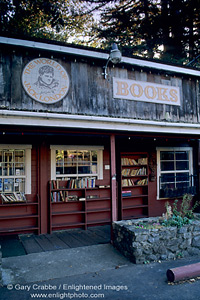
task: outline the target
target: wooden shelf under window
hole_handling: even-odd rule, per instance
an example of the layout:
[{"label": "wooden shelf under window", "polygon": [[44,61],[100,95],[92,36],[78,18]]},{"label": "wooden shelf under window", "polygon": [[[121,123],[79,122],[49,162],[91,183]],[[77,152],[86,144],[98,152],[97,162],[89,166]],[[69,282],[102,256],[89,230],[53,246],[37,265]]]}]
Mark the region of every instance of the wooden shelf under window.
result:
[{"label": "wooden shelf under window", "polygon": [[[71,228],[79,227],[83,227],[86,229],[88,225],[103,224],[111,223],[111,205],[110,186],[93,187],[81,188],[75,188],[71,189],[62,187],[57,189],[52,188],[53,184],[50,181],[50,189],[49,191],[50,195],[49,199],[50,207],[50,231],[55,230]],[[69,196],[77,196],[78,201],[50,201],[55,199],[51,194],[55,192],[58,193],[63,192],[67,192]],[[79,201],[80,198],[84,198],[84,200]],[[63,179],[61,183],[63,186]]]},{"label": "wooden shelf under window", "polygon": [[4,203],[2,204],[1,202],[0,207],[2,206],[5,207],[8,206],[6,207],[17,206],[27,206],[38,205],[38,203],[34,202],[11,202],[9,203]]},{"label": "wooden shelf under window", "polygon": [[130,209],[135,208],[133,209],[138,208],[148,208],[148,205],[134,205],[130,206],[123,206],[123,209],[127,210],[125,209]]},{"label": "wooden shelf under window", "polygon": [[34,214],[30,215],[32,214],[28,215],[14,215],[4,216],[0,217],[0,222],[1,220],[5,220],[9,219],[7,220],[14,219],[19,219],[34,218],[38,218],[38,215],[32,215]]},{"label": "wooden shelf under window", "polygon": [[3,228],[0,229],[0,233],[14,233],[23,232],[21,231],[25,232],[29,232],[38,231],[39,229],[39,227],[35,226],[28,226],[26,227],[21,227],[9,228],[5,228],[1,229]]},{"label": "wooden shelf under window", "polygon": [[0,204],[0,233],[4,234],[4,233],[8,232],[9,233],[32,232],[37,231],[38,234],[39,232],[39,214],[38,203],[36,202],[11,202],[13,203]]},{"label": "wooden shelf under window", "polygon": [[68,211],[58,212],[54,212],[53,211],[52,216],[62,216],[69,215],[80,214],[84,214],[85,212],[86,211],[81,211],[75,210],[77,211]]},{"label": "wooden shelf under window", "polygon": [[68,222],[70,223],[65,223],[53,224],[52,227],[52,231],[53,229],[56,230],[63,229],[72,228],[76,227],[85,226],[85,222]]},{"label": "wooden shelf under window", "polygon": [[109,224],[110,223],[110,219],[101,219],[103,220],[99,219],[101,220],[90,221],[86,222],[89,224],[87,225],[92,225],[105,224]]},{"label": "wooden shelf under window", "polygon": [[138,195],[137,193],[137,195],[123,196],[122,197],[124,202],[129,199],[134,199],[132,200],[139,198],[143,199],[141,198],[146,198],[149,196],[147,194],[143,195]]}]

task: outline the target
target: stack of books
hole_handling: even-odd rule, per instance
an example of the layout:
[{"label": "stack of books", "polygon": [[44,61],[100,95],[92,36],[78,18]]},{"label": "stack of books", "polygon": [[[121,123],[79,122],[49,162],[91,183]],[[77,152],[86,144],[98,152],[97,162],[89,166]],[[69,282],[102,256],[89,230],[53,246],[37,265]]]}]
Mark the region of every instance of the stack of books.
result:
[{"label": "stack of books", "polygon": [[132,195],[131,192],[132,191],[122,191],[122,197],[128,197]]}]

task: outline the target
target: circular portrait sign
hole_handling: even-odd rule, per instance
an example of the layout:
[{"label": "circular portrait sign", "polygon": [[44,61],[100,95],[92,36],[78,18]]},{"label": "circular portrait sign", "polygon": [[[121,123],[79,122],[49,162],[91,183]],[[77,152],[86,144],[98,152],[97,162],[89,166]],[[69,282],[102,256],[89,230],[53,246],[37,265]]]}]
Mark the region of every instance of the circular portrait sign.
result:
[{"label": "circular portrait sign", "polygon": [[67,93],[69,89],[69,77],[66,71],[60,64],[53,60],[45,58],[39,58],[31,61],[26,65],[23,71],[22,76],[22,83],[25,90],[29,96],[35,100],[45,104],[52,104],[57,102],[64,98]]}]

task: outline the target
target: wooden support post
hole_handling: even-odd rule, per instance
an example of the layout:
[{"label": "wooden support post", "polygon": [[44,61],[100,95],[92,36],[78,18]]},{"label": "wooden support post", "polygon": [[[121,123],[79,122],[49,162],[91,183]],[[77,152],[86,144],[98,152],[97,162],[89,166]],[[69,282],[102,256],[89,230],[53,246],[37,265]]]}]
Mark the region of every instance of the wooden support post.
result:
[{"label": "wooden support post", "polygon": [[116,159],[115,142],[115,135],[111,135],[110,138],[110,147],[111,165],[111,191],[112,215],[112,222],[117,220],[117,201],[116,184]]},{"label": "wooden support post", "polygon": [[197,194],[199,198],[200,192],[200,140],[198,140],[198,179],[197,177],[198,183],[198,189]]},{"label": "wooden support post", "polygon": [[49,149],[45,142],[43,141],[40,146],[39,151],[39,179],[39,185],[38,187],[39,191],[40,211],[40,233],[43,234],[48,233],[49,229],[49,216],[48,212],[49,208],[48,201],[49,201],[48,196],[48,183],[50,179],[50,174],[49,163],[50,159],[49,154]]}]

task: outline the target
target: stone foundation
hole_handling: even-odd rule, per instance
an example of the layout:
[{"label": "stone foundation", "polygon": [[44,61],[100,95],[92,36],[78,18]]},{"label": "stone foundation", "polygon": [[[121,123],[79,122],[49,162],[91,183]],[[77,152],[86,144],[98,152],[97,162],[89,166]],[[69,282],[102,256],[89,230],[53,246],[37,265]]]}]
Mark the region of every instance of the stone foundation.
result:
[{"label": "stone foundation", "polygon": [[143,222],[147,224],[150,224],[158,222],[158,218],[147,218],[143,219],[132,220],[113,222],[113,245],[126,257],[132,262],[137,264],[163,260],[170,260],[178,258],[191,256],[200,255],[200,220],[193,220],[191,223],[180,228],[174,227],[166,227],[160,226],[149,229],[137,228],[139,223]]}]

